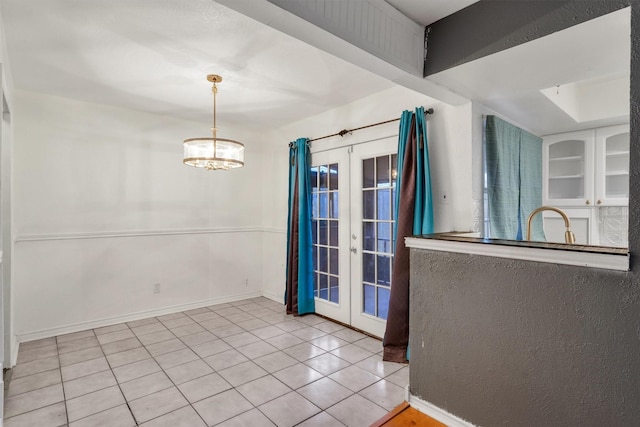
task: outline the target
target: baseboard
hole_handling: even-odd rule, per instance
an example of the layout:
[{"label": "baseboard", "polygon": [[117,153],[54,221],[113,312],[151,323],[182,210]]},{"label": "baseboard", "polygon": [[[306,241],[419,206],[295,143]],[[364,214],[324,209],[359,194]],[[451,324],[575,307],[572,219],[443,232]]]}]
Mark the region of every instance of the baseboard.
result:
[{"label": "baseboard", "polygon": [[449,427],[477,427],[472,424],[436,406],[413,395],[409,394],[409,404],[415,409],[445,424]]},{"label": "baseboard", "polygon": [[267,292],[263,291],[262,294],[262,296],[276,302],[284,304],[284,300],[283,295],[279,295],[271,292]]},{"label": "baseboard", "polygon": [[[232,302],[262,296],[261,292],[250,292],[224,297],[216,298],[190,303],[137,312],[124,315],[117,316],[67,325],[30,332],[17,334],[17,339],[18,343],[31,341],[85,330],[108,326],[120,323],[138,320],[150,317],[158,316],[219,304]],[[16,361],[17,359],[17,346],[16,347]]]}]

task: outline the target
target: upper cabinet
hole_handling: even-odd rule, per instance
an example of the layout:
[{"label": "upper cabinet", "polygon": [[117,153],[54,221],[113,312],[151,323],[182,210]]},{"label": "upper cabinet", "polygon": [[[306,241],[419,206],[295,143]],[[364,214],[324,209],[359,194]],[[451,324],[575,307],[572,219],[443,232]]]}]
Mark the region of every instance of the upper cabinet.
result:
[{"label": "upper cabinet", "polygon": [[596,204],[606,206],[627,206],[629,190],[629,140],[629,125],[622,125],[595,129],[595,156],[596,164],[595,187]]},{"label": "upper cabinet", "polygon": [[617,125],[598,129],[579,131],[548,136],[543,138],[543,204],[555,206],[628,206],[629,172],[629,125]]}]

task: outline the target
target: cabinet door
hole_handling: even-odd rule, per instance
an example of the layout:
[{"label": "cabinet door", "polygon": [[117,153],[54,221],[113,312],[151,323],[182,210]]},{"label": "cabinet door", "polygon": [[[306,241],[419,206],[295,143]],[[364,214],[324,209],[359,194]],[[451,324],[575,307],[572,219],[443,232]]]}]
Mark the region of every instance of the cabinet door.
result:
[{"label": "cabinet door", "polygon": [[627,206],[629,190],[629,125],[620,125],[597,129],[595,135],[595,155],[596,161],[595,184],[595,193],[596,205],[605,206]]},{"label": "cabinet door", "polygon": [[560,206],[591,206],[593,202],[594,186],[593,150],[594,140],[594,134],[593,130],[588,130],[548,136],[543,139],[543,201],[545,205]]},{"label": "cabinet door", "polygon": [[[586,245],[598,245],[598,234],[594,228],[595,224],[594,217],[594,209],[590,208],[568,208],[563,210],[570,219],[570,228],[576,238],[575,244]],[[566,229],[564,219],[555,212],[543,211],[543,228],[547,242],[561,243],[565,243],[565,231]]]}]

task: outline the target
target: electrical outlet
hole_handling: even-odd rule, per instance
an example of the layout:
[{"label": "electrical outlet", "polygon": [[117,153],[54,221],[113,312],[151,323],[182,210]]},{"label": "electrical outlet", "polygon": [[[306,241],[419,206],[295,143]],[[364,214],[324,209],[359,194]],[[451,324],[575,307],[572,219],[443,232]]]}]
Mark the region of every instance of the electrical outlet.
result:
[{"label": "electrical outlet", "polygon": [[447,192],[441,192],[440,197],[440,203],[443,204],[448,204],[449,202],[449,196]]},{"label": "electrical outlet", "polygon": [[161,291],[161,284],[159,283],[155,283],[153,286],[153,293],[160,293]]}]

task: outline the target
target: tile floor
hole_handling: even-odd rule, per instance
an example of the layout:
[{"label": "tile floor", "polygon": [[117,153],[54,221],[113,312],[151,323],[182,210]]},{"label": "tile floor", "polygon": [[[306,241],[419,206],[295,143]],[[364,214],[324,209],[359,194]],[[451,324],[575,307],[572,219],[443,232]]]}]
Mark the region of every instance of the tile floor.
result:
[{"label": "tile floor", "polygon": [[254,298],[49,338],[21,344],[17,363],[5,394],[5,426],[102,426],[117,427],[140,426],[151,427],[252,426],[344,426],[359,427],[368,426],[404,400],[404,388],[409,382],[408,366],[381,361],[382,342],[314,315],[300,317],[286,316],[282,305],[265,298]]}]

